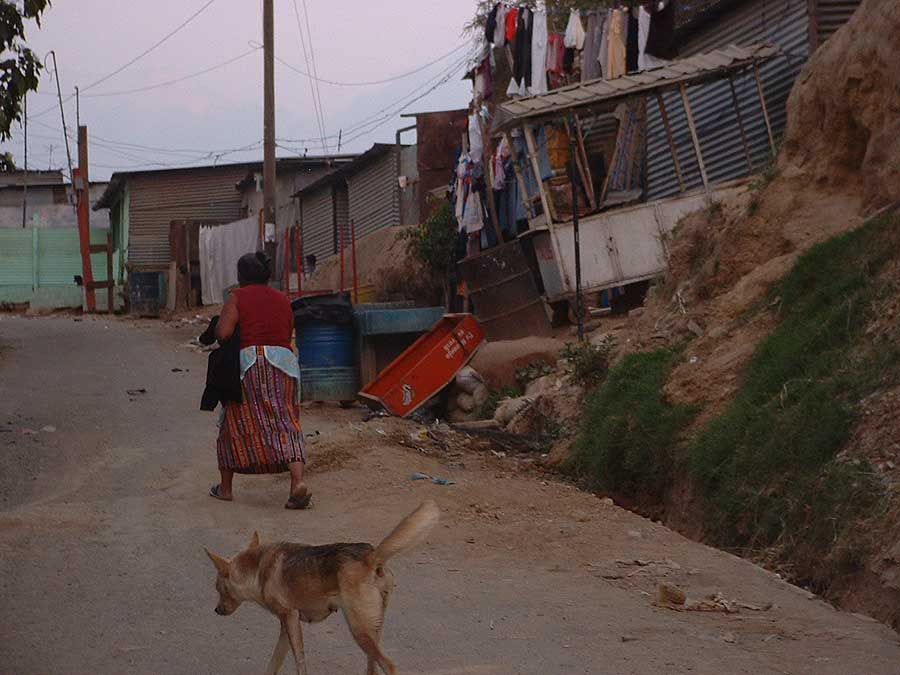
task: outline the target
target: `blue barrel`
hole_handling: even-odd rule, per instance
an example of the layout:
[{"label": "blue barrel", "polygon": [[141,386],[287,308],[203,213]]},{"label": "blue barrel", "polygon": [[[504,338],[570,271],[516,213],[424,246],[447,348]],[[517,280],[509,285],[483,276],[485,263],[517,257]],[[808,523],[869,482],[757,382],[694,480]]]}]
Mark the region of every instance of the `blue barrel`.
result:
[{"label": "blue barrel", "polygon": [[129,312],[134,315],[154,317],[158,317],[165,298],[165,286],[163,274],[159,272],[131,272],[128,277],[129,291]]},{"label": "blue barrel", "polygon": [[296,341],[299,357],[301,380],[301,399],[305,401],[354,401],[359,389],[359,380],[355,357],[355,335],[352,321],[335,321],[307,316],[301,320],[296,320]]}]

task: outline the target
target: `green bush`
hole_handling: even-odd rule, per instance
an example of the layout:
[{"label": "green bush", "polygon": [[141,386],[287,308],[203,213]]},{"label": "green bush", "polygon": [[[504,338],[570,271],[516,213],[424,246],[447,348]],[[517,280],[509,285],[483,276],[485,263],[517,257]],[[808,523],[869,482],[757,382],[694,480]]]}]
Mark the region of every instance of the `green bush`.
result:
[{"label": "green bush", "polygon": [[692,407],[670,404],[664,397],[662,388],[677,358],[677,352],[671,349],[628,355],[610,371],[604,383],[588,396],[580,435],[570,459],[564,468],[570,472],[585,478],[591,487],[614,493],[635,495],[639,493],[659,495],[671,472],[677,438],[694,414]]},{"label": "green bush", "polygon": [[458,227],[449,203],[443,201],[434,207],[429,217],[419,226],[410,228],[401,232],[398,237],[406,242],[408,252],[420,265],[426,276],[426,280],[432,287],[436,295],[447,297],[450,275],[454,262],[454,254],[458,233]]},{"label": "green bush", "polygon": [[572,368],[572,373],[576,381],[584,385],[596,385],[606,374],[609,367],[609,357],[612,346],[611,340],[604,340],[601,344],[595,345],[589,342],[567,343],[560,352],[560,357],[568,362]]}]

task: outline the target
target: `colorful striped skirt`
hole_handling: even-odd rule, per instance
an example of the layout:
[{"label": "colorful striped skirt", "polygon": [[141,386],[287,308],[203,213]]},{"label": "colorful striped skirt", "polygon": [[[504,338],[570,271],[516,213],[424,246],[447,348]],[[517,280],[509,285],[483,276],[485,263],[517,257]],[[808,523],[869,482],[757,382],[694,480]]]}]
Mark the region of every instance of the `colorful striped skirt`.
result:
[{"label": "colorful striped skirt", "polygon": [[255,364],[246,371],[242,381],[243,403],[226,403],[217,441],[218,468],[248,474],[287,472],[289,463],[306,460],[298,399],[297,381],[267,361],[263,354],[259,353]]}]

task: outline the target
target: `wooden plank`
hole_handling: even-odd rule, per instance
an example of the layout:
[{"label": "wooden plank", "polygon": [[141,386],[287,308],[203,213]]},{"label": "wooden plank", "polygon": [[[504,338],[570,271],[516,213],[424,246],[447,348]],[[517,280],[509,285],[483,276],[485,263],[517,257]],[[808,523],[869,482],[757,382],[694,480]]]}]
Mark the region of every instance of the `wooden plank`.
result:
[{"label": "wooden plank", "polygon": [[89,247],[90,254],[106,253],[108,249],[106,244],[94,244]]},{"label": "wooden plank", "polygon": [[702,152],[689,100],[687,95],[686,86],[682,83],[679,88],[689,127],[696,156],[705,190],[709,194],[710,189],[708,177],[705,164],[702,156]]},{"label": "wooden plank", "polygon": [[533,171],[538,185],[541,201],[546,221],[549,228],[552,221],[549,196],[547,195],[545,186],[541,176],[538,154],[537,145],[532,127],[525,123],[523,130]]},{"label": "wooden plank", "polygon": [[113,241],[112,230],[107,232],[106,248],[108,293],[107,302],[109,315],[114,312],[114,298],[115,280],[113,276]]},{"label": "wooden plank", "polygon": [[677,151],[667,111],[662,94],[657,90],[656,98],[666,133],[667,140],[672,156],[675,170],[681,193],[683,194],[686,190],[680,162],[678,158]]},{"label": "wooden plank", "polygon": [[187,298],[187,307],[189,308],[193,307],[191,258],[190,235],[190,224],[187,222],[184,223],[184,235],[185,257],[187,272],[186,284]]},{"label": "wooden plank", "polygon": [[574,116],[577,135],[576,138],[578,145],[578,149],[581,154],[585,172],[587,177],[586,184],[586,189],[592,211],[597,209],[596,197],[589,162],[583,137],[583,132],[580,118],[576,113]]},{"label": "wooden plank", "polygon": [[734,82],[734,76],[729,72],[728,79],[732,100],[737,120],[742,143],[749,170],[753,173],[753,163],[748,143],[742,116]]},{"label": "wooden plank", "polygon": [[510,149],[511,156],[521,199],[528,215],[531,219],[535,216],[534,209],[529,196],[526,183],[519,162],[519,156],[511,137],[507,131],[503,135]]},{"label": "wooden plank", "polygon": [[591,210],[595,210],[596,206],[591,194],[590,187],[590,177],[587,171],[586,164],[583,163],[581,154],[578,146],[578,142],[580,135],[577,130],[577,124],[575,129],[570,126],[569,122],[565,120],[565,130],[571,140],[574,132],[576,144],[576,148],[574,160],[588,199]]},{"label": "wooden plank", "polygon": [[773,157],[777,154],[777,151],[772,128],[764,94],[760,75],[758,62],[754,61],[754,73],[759,97],[771,149]]}]

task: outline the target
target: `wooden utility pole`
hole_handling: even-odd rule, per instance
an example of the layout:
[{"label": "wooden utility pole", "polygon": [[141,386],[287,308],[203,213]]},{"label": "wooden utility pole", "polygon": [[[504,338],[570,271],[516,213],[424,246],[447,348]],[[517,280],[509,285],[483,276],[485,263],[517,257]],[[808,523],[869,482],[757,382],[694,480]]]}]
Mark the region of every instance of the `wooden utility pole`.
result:
[{"label": "wooden utility pole", "polygon": [[[263,181],[264,193],[264,221],[266,230],[272,231],[276,221],[276,169],[275,146],[275,94],[274,71],[274,0],[263,0],[263,24],[264,68],[264,177]],[[264,232],[264,242],[267,237],[268,233]]]},{"label": "wooden utility pole", "polygon": [[76,196],[80,246],[82,261],[82,271],[83,287],[85,288],[87,308],[90,313],[96,311],[95,290],[92,268],[90,237],[90,190],[88,162],[88,135],[86,126],[78,126],[78,171],[76,175],[73,171],[73,186]]}]

